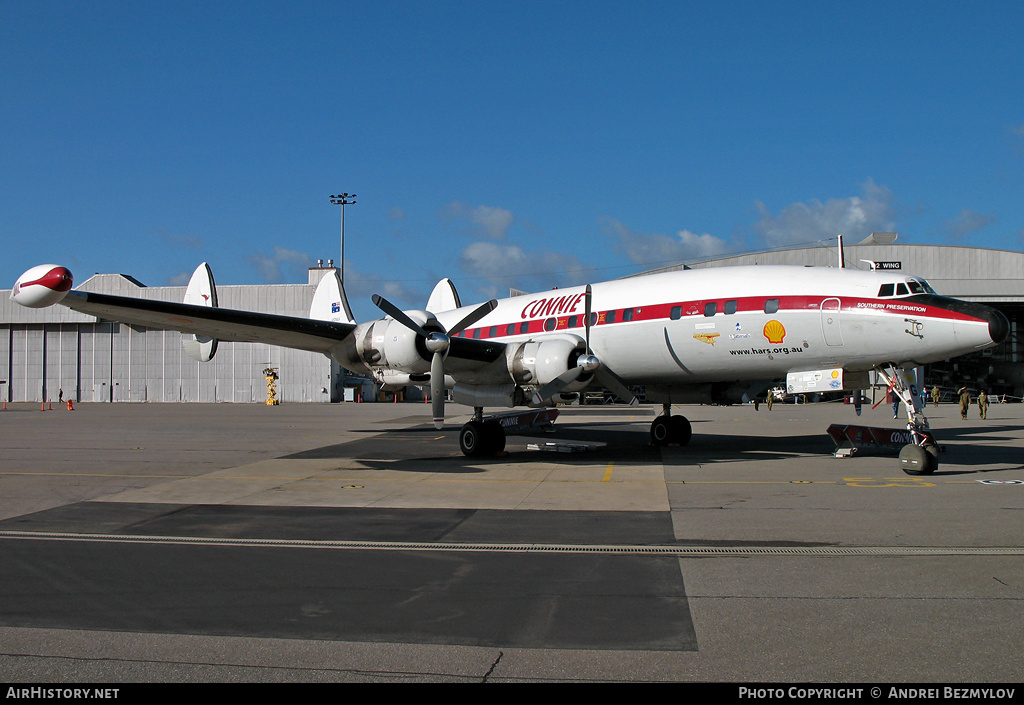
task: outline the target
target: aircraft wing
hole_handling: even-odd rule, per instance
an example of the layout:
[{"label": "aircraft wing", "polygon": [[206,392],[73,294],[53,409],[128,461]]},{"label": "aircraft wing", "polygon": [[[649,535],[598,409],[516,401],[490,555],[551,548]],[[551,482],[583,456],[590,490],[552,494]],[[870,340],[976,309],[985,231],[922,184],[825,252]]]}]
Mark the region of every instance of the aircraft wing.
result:
[{"label": "aircraft wing", "polygon": [[355,324],[325,321],[296,317],[228,309],[69,290],[59,303],[76,311],[104,319],[154,328],[208,336],[224,341],[257,342],[327,354],[355,329]]},{"label": "aircraft wing", "polygon": [[451,343],[448,353],[448,360],[452,362],[451,369],[455,370],[460,369],[457,360],[488,363],[492,362],[502,357],[505,353],[506,345],[500,342],[487,340],[479,340],[455,337],[451,339]]}]

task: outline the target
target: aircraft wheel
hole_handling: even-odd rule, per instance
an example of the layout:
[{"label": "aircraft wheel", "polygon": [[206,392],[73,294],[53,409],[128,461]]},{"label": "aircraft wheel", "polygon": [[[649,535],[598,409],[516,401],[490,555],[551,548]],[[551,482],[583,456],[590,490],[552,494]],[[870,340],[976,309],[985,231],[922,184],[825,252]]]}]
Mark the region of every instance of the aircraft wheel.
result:
[{"label": "aircraft wheel", "polygon": [[686,417],[682,416],[673,416],[670,421],[671,435],[671,442],[683,446],[688,445],[692,435],[692,428],[690,423]]},{"label": "aircraft wheel", "polygon": [[488,454],[497,454],[504,451],[506,443],[506,436],[503,427],[496,421],[484,422],[485,431],[487,436]]},{"label": "aircraft wheel", "polygon": [[900,468],[907,474],[912,475],[925,475],[933,473],[937,466],[937,459],[927,450],[924,447],[913,444],[908,444],[903,447],[900,452],[899,457]]},{"label": "aircraft wheel", "polygon": [[934,444],[928,444],[924,446],[926,452],[931,456],[931,473],[938,469],[939,463],[939,447]]},{"label": "aircraft wheel", "polygon": [[650,431],[652,444],[658,446],[663,446],[672,444],[683,446],[688,444],[692,435],[691,423],[683,416],[663,416],[656,417],[652,423]]},{"label": "aircraft wheel", "polygon": [[464,455],[471,457],[477,457],[491,455],[504,451],[506,440],[503,428],[496,422],[470,421],[462,427],[459,438],[460,448]]},{"label": "aircraft wheel", "polygon": [[659,416],[651,423],[650,433],[652,444],[656,446],[662,446],[667,445],[671,436],[670,417],[664,416]]},{"label": "aircraft wheel", "polygon": [[460,432],[459,438],[460,448],[464,455],[471,457],[478,457],[486,454],[487,440],[487,431],[483,422],[477,421],[470,421],[463,426]]}]

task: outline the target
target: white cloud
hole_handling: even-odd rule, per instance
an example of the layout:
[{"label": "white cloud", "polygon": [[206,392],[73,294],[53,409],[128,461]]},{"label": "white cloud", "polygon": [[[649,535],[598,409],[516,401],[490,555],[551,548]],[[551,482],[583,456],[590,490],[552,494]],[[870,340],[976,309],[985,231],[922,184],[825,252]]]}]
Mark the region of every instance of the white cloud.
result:
[{"label": "white cloud", "polygon": [[298,276],[299,280],[305,280],[306,270],[312,263],[312,259],[304,253],[276,246],[272,255],[258,253],[247,258],[250,265],[254,267],[266,283],[277,283],[283,281],[287,274],[292,278]]},{"label": "white cloud", "polygon": [[514,215],[504,208],[481,205],[473,208],[462,202],[451,202],[443,211],[443,216],[450,220],[457,220],[468,221],[472,226],[470,234],[477,236],[482,235],[493,240],[500,240],[505,239],[515,219]]},{"label": "white cloud", "polygon": [[463,248],[459,261],[462,270],[468,275],[478,280],[475,284],[489,296],[504,295],[510,287],[529,290],[550,287],[552,282],[567,286],[585,283],[589,269],[576,256],[551,251],[529,252],[514,244],[502,244],[486,241],[477,241]]},{"label": "white cloud", "polygon": [[161,227],[156,229],[165,244],[176,248],[191,249],[201,249],[204,245],[203,239],[192,236],[172,234],[167,228]]},{"label": "white cloud", "polygon": [[616,219],[607,219],[605,230],[618,240],[618,249],[634,264],[652,265],[708,258],[727,252],[730,248],[726,241],[707,233],[699,235],[688,230],[681,230],[674,237],[660,234],[648,234],[635,232]]},{"label": "white cloud", "polygon": [[168,278],[168,285],[173,286],[187,286],[192,276],[192,272],[187,271],[183,271]]},{"label": "white cloud", "polygon": [[379,275],[369,275],[353,270],[350,266],[346,265],[344,284],[346,294],[351,304],[355,306],[357,302],[368,300],[373,294],[377,294],[397,305],[402,306],[419,307],[424,305],[427,297],[425,293],[416,288],[408,286],[401,281],[389,280]]},{"label": "white cloud", "polygon": [[823,202],[814,199],[806,203],[794,203],[784,208],[777,216],[772,214],[762,202],[755,203],[761,217],[754,227],[768,247],[778,247],[827,239],[843,234],[855,242],[875,232],[895,230],[895,210],[892,193],[886,188],[878,186],[870,179],[862,187],[863,195],[833,199]]},{"label": "white cloud", "polygon": [[967,234],[981,229],[995,221],[994,217],[968,209],[963,209],[956,218],[947,221],[946,228],[947,237],[952,240],[958,240]]}]

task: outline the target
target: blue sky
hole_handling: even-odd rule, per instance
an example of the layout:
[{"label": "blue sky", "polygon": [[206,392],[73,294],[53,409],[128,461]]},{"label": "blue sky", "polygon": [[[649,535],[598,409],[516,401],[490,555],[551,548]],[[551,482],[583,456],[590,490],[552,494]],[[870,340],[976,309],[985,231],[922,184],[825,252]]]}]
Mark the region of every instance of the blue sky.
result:
[{"label": "blue sky", "polygon": [[607,279],[669,263],[845,236],[852,243],[877,230],[898,231],[902,242],[1020,249],[1024,243],[1024,6],[1018,2],[485,2],[68,2],[0,0],[0,235],[5,243],[0,279],[7,288],[28,266],[51,262],[69,266],[80,283],[94,272],[124,272],[151,286],[183,282],[200,261],[209,261],[220,284],[303,282],[316,258],[338,258],[340,213],[327,197],[344,191],[358,196],[346,210],[346,282],[358,318],[377,316],[368,296],[379,292],[404,307],[421,307],[438,277],[451,276],[467,303],[506,293],[510,287],[538,289]]}]

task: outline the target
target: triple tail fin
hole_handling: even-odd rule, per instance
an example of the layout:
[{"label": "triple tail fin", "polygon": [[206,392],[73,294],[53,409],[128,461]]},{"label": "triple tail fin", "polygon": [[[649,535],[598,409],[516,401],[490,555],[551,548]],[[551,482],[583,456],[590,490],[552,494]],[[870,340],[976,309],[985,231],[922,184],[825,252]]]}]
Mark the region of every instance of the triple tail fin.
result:
[{"label": "triple tail fin", "polygon": [[337,269],[329,269],[324,275],[317,287],[312,300],[309,315],[310,319],[350,324],[354,324],[355,320],[348,302],[344,287]]}]

